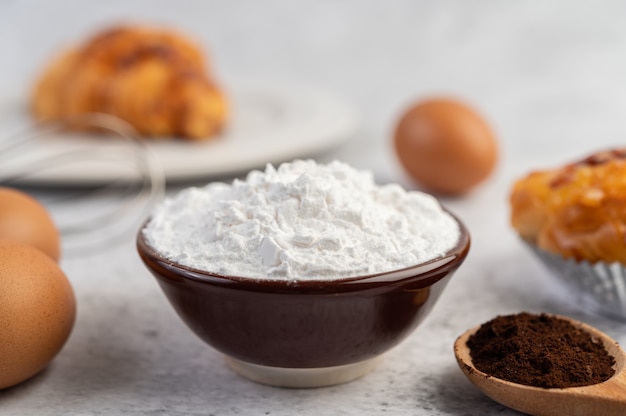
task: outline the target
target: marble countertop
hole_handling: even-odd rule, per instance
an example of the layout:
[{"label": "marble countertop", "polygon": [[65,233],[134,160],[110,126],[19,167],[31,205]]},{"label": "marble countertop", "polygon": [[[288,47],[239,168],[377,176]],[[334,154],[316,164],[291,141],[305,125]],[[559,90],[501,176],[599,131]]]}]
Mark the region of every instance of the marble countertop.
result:
[{"label": "marble countertop", "polygon": [[[0,392],[0,415],[307,415],[510,415],[517,414],[483,396],[458,370],[452,350],[453,340],[465,330],[498,315],[523,311],[560,313],[588,322],[626,344],[626,325],[579,309],[575,300],[525,249],[508,225],[508,193],[513,179],[531,169],[560,164],[597,149],[624,143],[626,104],[626,27],[623,23],[626,4],[619,1],[538,1],[516,2],[486,1],[395,1],[295,2],[272,0],[261,3],[238,1],[151,2],[146,0],[94,2],[70,0],[56,2],[8,0],[0,4],[0,91],[24,93],[39,67],[56,49],[105,24],[122,20],[160,22],[183,28],[203,41],[218,72],[235,76],[294,81],[331,89],[354,104],[361,116],[359,131],[346,142],[315,158],[324,161],[339,159],[359,168],[372,170],[379,183],[397,182],[410,190],[417,187],[403,172],[390,144],[393,127],[402,110],[412,101],[435,95],[455,96],[479,108],[498,134],[501,158],[496,172],[476,190],[460,198],[445,198],[441,201],[467,223],[473,239],[470,255],[451,281],[431,315],[410,337],[389,352],[371,373],[351,383],[319,389],[279,389],[249,382],[230,371],[219,353],[204,344],[181,323],[135,252],[133,228],[119,244],[106,246],[96,254],[66,256],[60,264],[73,285],[78,301],[77,322],[65,347],[46,370],[25,383]],[[167,192],[174,193],[181,187],[172,185]]]}]

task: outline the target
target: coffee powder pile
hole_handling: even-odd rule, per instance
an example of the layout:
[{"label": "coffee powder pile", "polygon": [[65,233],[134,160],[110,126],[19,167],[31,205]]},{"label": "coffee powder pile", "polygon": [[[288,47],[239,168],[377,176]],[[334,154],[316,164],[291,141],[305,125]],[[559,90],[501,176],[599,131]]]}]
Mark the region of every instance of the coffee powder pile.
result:
[{"label": "coffee powder pile", "polygon": [[515,383],[546,388],[562,388],[589,385],[602,382],[610,378],[616,371],[612,368],[616,361],[609,354],[599,340],[594,340],[589,333],[574,326],[568,321],[544,314],[536,315],[524,312],[516,315],[500,316],[482,325],[477,332],[468,339],[467,343],[475,367],[486,374]]}]

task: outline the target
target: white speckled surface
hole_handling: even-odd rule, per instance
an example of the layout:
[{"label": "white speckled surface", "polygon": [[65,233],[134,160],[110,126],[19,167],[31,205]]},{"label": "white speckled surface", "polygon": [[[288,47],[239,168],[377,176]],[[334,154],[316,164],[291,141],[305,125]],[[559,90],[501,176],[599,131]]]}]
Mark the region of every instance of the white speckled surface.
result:
[{"label": "white speckled surface", "polygon": [[534,1],[522,2],[482,1],[395,1],[294,2],[275,0],[259,3],[239,1],[66,1],[4,0],[0,4],[0,92],[25,93],[38,68],[58,47],[91,31],[97,25],[121,19],[164,22],[181,27],[204,41],[220,74],[298,81],[331,88],[354,103],[363,115],[360,134],[320,160],[339,158],[357,167],[373,170],[379,182],[397,182],[412,188],[393,155],[389,135],[400,112],[411,100],[435,94],[448,94],[469,101],[488,117],[501,139],[501,164],[489,181],[468,196],[443,202],[466,222],[474,238],[470,256],[449,285],[430,317],[411,337],[387,354],[379,366],[366,377],[346,385],[310,390],[279,389],[255,384],[232,374],[218,353],[206,346],[182,325],[135,253],[132,233],[124,243],[87,258],[65,258],[62,264],[76,291],[79,311],[75,329],[65,348],[46,371],[20,386],[0,392],[0,415],[230,415],[234,414],[287,415],[514,415],[478,392],[457,369],[452,352],[453,340],[462,332],[499,314],[528,310],[565,314],[586,321],[626,343],[626,325],[581,312],[567,293],[562,290],[516,238],[507,223],[507,195],[512,179],[532,168],[561,163],[595,149],[624,143],[626,103],[626,26],[623,22],[626,4],[619,1]]}]

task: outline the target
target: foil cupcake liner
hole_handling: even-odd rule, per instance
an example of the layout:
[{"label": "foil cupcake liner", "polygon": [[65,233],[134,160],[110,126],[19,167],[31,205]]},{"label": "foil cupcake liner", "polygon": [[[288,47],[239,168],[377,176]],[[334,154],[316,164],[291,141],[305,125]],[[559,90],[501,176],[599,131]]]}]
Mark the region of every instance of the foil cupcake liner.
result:
[{"label": "foil cupcake liner", "polygon": [[530,248],[551,272],[576,293],[583,301],[582,305],[606,316],[626,322],[626,267],[618,262],[613,263],[580,261],[573,259],[564,258],[556,254],[545,251],[531,244],[527,244]]}]

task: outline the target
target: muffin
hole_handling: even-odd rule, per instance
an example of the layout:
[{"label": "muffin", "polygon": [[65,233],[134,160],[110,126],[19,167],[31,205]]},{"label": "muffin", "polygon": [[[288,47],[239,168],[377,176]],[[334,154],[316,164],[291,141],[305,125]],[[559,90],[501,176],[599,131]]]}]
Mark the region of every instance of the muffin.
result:
[{"label": "muffin", "polygon": [[215,136],[224,126],[227,116],[226,98],[210,75],[202,53],[196,45],[178,33],[156,28],[133,26],[120,26],[98,33],[83,44],[59,54],[45,69],[36,83],[31,99],[31,110],[36,119],[43,121],[58,120],[68,120],[86,113],[99,112],[114,115],[132,124],[142,137],[177,137],[194,140],[203,140]]},{"label": "muffin", "polygon": [[515,182],[510,198],[512,225],[520,235],[548,266],[569,283],[579,287],[586,296],[590,295],[601,308],[626,318],[626,191],[626,149],[612,149],[595,153],[579,161],[551,170],[535,171]]}]

